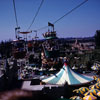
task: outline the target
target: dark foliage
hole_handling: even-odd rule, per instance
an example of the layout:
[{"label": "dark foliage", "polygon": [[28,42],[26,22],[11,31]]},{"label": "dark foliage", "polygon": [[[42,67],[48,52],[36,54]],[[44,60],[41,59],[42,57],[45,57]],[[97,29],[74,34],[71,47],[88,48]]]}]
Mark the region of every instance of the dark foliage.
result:
[{"label": "dark foliage", "polygon": [[97,47],[100,47],[100,30],[97,30],[95,36],[95,42]]}]

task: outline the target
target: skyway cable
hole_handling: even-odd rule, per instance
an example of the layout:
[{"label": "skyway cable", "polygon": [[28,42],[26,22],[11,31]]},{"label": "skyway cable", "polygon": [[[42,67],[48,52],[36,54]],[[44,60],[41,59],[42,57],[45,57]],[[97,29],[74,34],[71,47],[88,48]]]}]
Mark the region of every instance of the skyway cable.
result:
[{"label": "skyway cable", "polygon": [[42,0],[38,9],[33,19],[31,24],[30,25],[27,30],[29,30],[34,22],[37,16],[42,5],[44,1],[45,0]]},{"label": "skyway cable", "polygon": [[15,0],[13,0],[14,11],[15,15],[16,25],[18,28],[18,22],[17,17],[15,4]]},{"label": "skyway cable", "polygon": [[[57,20],[53,22],[53,24],[57,23],[59,21],[69,14],[71,13],[78,8],[88,1],[89,0],[86,0],[84,1],[71,10],[58,19]],[[48,27],[49,26],[44,26],[44,27],[37,29],[39,31]]]},{"label": "skyway cable", "polygon": [[85,1],[81,3],[74,8],[64,15],[58,19],[52,24],[55,24],[56,23],[69,14],[81,6],[89,0],[85,0]]}]

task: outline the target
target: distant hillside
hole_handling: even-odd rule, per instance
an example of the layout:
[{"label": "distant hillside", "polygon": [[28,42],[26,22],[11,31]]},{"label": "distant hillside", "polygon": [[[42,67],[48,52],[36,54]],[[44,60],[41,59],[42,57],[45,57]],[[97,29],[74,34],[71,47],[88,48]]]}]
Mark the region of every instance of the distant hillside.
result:
[{"label": "distant hillside", "polygon": [[94,37],[90,37],[78,38],[70,38],[72,37],[68,38],[59,38],[60,41],[64,42],[68,42],[72,43],[75,42],[76,39],[79,41],[77,42],[95,42],[95,38]]}]

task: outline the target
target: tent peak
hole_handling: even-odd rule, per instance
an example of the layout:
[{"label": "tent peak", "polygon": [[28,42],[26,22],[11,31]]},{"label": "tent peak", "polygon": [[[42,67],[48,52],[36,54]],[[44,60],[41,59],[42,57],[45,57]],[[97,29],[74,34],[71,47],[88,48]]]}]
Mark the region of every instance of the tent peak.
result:
[{"label": "tent peak", "polygon": [[67,66],[67,63],[65,61],[64,65]]}]

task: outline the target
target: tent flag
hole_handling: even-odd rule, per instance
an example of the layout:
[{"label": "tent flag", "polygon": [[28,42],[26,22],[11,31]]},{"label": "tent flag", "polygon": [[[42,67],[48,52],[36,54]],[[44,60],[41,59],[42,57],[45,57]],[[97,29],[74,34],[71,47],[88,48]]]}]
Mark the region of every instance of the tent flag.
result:
[{"label": "tent flag", "polygon": [[61,85],[66,83],[67,81],[68,85],[78,85],[88,83],[94,80],[93,77],[88,76],[77,73],[73,71],[73,70],[69,68],[67,64],[64,64],[62,69],[61,67],[61,70],[56,74],[42,80],[43,82],[51,84],[57,84]]}]

